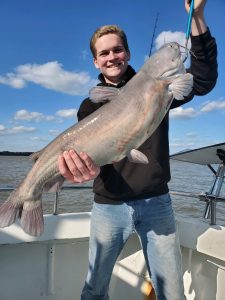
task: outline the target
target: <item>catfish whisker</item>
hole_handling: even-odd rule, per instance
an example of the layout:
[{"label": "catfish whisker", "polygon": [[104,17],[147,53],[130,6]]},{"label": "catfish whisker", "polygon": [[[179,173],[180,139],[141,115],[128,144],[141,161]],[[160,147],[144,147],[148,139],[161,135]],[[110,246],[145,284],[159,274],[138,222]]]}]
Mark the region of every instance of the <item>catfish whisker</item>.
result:
[{"label": "catfish whisker", "polygon": [[186,46],[180,45],[182,44],[176,43],[178,44],[180,48],[184,48],[185,50],[185,52],[181,52],[181,53],[185,53],[185,57],[183,61],[183,64],[185,62],[188,56],[188,54],[189,54],[196,58],[197,60],[197,57],[192,50],[187,47],[187,41],[185,45]]}]

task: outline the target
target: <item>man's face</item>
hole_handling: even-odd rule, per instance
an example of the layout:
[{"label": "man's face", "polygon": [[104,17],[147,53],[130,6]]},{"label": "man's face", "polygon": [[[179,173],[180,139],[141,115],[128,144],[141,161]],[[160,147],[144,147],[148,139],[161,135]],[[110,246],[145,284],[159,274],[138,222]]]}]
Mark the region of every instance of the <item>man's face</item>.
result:
[{"label": "man's face", "polygon": [[96,52],[96,56],[94,59],[95,68],[99,68],[105,79],[107,83],[117,84],[120,82],[122,77],[126,71],[130,57],[130,53],[125,50],[123,43],[120,37],[115,34],[106,34],[101,37],[96,41],[95,46]]}]

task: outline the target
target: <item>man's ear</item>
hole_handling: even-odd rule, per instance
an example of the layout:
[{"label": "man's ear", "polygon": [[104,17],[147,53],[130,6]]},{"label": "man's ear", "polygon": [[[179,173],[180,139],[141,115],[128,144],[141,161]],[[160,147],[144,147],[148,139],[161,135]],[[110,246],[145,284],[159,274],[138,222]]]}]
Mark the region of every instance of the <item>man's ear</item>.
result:
[{"label": "man's ear", "polygon": [[98,62],[97,64],[97,60],[94,56],[93,60],[94,64],[97,69],[99,69]]}]

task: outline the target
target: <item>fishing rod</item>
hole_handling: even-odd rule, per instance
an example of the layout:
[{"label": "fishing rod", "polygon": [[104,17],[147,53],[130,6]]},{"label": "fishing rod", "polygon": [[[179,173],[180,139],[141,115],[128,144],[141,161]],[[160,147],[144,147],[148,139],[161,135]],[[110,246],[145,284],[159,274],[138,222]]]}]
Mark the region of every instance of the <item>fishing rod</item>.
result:
[{"label": "fishing rod", "polygon": [[[184,62],[185,62],[188,56],[188,52],[190,52],[191,51],[187,48],[189,37],[190,37],[191,27],[192,20],[194,8],[194,0],[190,0],[190,8],[189,12],[187,28],[185,37],[186,41],[185,42],[185,46],[181,46],[180,44],[181,47],[186,49],[185,53],[185,57],[183,61]],[[159,16],[159,13],[157,13],[154,25],[153,33],[150,47],[149,56],[150,58],[151,54],[156,30],[158,20]],[[192,55],[195,56],[194,53],[191,52]]]},{"label": "fishing rod", "polygon": [[188,56],[188,48],[187,48],[189,37],[190,37],[191,27],[192,20],[194,8],[194,0],[193,0],[188,1],[192,3],[190,3],[190,8],[189,12],[188,21],[186,33],[185,37],[186,41],[185,42],[185,46],[184,46],[186,50],[185,57],[183,62],[185,62]]},{"label": "fishing rod", "polygon": [[153,46],[154,39],[156,30],[157,23],[158,21],[159,13],[157,13],[154,26],[152,38],[150,47],[149,56],[150,58]]}]

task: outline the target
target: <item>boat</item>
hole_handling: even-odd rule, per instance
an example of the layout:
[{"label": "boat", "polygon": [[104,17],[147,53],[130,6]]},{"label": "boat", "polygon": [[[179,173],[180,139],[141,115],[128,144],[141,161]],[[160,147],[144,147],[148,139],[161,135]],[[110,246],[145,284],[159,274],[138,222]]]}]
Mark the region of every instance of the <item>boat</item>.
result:
[{"label": "boat", "polygon": [[[32,237],[23,232],[18,222],[9,227],[0,229],[0,300],[79,300],[86,275],[88,265],[88,249],[91,212],[57,214],[57,201],[52,214],[44,215],[45,231],[40,237]],[[171,191],[171,194],[197,198],[205,203],[205,209],[202,219],[191,218],[177,213],[176,218],[180,240],[183,265],[183,276],[186,300],[225,300],[225,226],[217,224],[216,215],[216,203],[225,202],[225,198],[221,196],[221,188],[224,183],[225,165],[225,143],[221,143],[202,148],[186,151],[171,155],[171,159],[208,166],[212,172],[214,180],[209,192],[198,194],[176,191]],[[133,300],[151,300],[156,299],[146,268],[144,259],[138,237],[134,234],[129,239],[118,259],[113,271],[109,292],[110,300],[122,300],[126,299]]]}]

